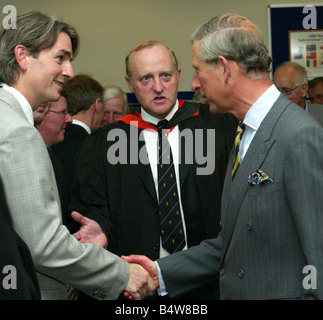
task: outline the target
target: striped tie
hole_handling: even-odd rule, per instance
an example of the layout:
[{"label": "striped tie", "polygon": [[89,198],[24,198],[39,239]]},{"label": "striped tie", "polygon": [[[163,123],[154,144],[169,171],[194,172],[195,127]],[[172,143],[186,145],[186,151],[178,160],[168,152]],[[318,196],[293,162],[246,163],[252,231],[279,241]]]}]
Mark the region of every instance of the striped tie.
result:
[{"label": "striped tie", "polygon": [[235,147],[235,157],[232,169],[232,180],[233,180],[240,163],[240,158],[239,149],[241,140],[246,126],[245,125],[243,122],[240,122],[237,128],[237,131],[235,141],[234,143]]},{"label": "striped tie", "polygon": [[162,245],[169,253],[173,253],[182,250],[185,245],[185,240],[178,196],[176,179],[173,160],[171,149],[167,139],[167,135],[162,130],[167,122],[167,120],[162,120],[157,124],[158,130],[159,143],[158,152],[159,156],[158,171],[158,183],[159,199],[160,221]]}]

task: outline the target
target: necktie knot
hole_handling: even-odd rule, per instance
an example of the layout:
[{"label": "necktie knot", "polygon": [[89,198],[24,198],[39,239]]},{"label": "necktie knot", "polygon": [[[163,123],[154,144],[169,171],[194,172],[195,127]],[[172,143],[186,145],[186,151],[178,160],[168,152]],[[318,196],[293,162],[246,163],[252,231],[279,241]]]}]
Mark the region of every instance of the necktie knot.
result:
[{"label": "necktie knot", "polygon": [[157,125],[158,130],[161,130],[165,128],[168,122],[168,120],[164,119],[160,121],[159,121]]}]

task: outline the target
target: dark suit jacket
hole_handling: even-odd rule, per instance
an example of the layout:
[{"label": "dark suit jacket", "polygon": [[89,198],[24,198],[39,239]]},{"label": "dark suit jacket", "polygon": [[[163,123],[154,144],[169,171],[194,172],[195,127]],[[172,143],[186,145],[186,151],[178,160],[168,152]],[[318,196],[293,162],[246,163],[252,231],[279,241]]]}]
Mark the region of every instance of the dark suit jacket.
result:
[{"label": "dark suit jacket", "polygon": [[17,289],[5,289],[2,284],[2,279],[6,277],[14,276],[14,274],[10,272],[2,274],[0,289],[0,300],[19,300],[40,299],[40,290],[31,255],[29,249],[26,244],[13,229],[11,218],[7,204],[7,203],[1,179],[0,182],[0,260],[0,271],[2,272],[4,267],[10,265],[16,268],[16,280]]},{"label": "dark suit jacket", "polygon": [[56,155],[51,149],[52,148],[47,148],[52,164],[56,180],[60,201],[62,213],[62,220],[64,225],[69,229],[71,233],[75,233],[75,228],[77,224],[72,218],[68,209],[69,196],[69,192],[65,176],[64,168],[60,160]]},{"label": "dark suit jacket", "polygon": [[[160,232],[158,203],[150,165],[140,163],[130,164],[131,151],[129,147],[137,143],[141,130],[130,126],[121,121],[98,130],[89,137],[85,143],[79,160],[74,187],[72,194],[71,210],[76,210],[105,225],[105,231],[108,237],[109,245],[108,249],[118,255],[143,254],[154,260],[159,257],[160,247]],[[184,121],[178,125],[181,133],[185,129],[191,129],[194,137],[192,150],[184,146],[186,140],[182,138],[181,149],[182,158],[180,168],[181,197],[185,218],[187,237],[187,243],[189,247],[199,244],[203,240],[217,236],[220,229],[220,210],[222,189],[228,157],[232,146],[237,124],[235,119],[229,114],[223,115],[211,114],[207,105],[201,105],[199,115]],[[198,164],[195,156],[196,147],[203,147],[204,156],[207,150],[208,134],[207,129],[213,129],[215,133],[215,151],[210,155],[214,164],[214,171],[209,175],[196,175],[196,169],[204,165]],[[107,141],[107,137],[117,132],[121,133],[121,138],[127,139],[119,142],[121,149],[126,152],[125,164],[111,164],[107,159],[107,153],[116,148],[115,141]],[[198,140],[194,135],[196,129],[203,129],[203,140]],[[144,139],[139,139],[138,149],[142,153],[145,149]],[[189,155],[193,160],[191,164],[185,164],[185,155]],[[130,137],[131,130],[136,130],[135,136]]]},{"label": "dark suit jacket", "polygon": [[[206,283],[216,274],[220,272],[220,299],[323,299],[323,214],[322,180],[323,172],[322,149],[323,145],[323,130],[313,118],[281,94],[260,126],[232,182],[229,164],[223,192],[221,215],[222,221],[222,231],[217,239],[203,241],[201,245],[168,257],[158,260],[170,297],[177,297]],[[249,176],[258,169],[266,172],[273,181],[269,183],[252,186],[248,183]],[[307,288],[303,283],[308,284],[306,266],[316,267],[316,274],[312,271],[312,283],[316,288]],[[228,163],[233,163],[234,152],[232,152]]]},{"label": "dark suit jacket", "polygon": [[[52,153],[58,158],[54,162],[57,166],[62,166],[63,171],[59,168],[56,168],[55,173],[57,176],[57,172],[64,174],[64,179],[58,179],[65,182],[60,183],[61,187],[65,189],[66,195],[63,195],[64,206],[65,210],[65,221],[70,232],[73,233],[79,230],[79,224],[74,221],[70,216],[70,211],[66,210],[65,202],[69,204],[69,196],[71,185],[73,180],[74,174],[79,156],[81,150],[84,142],[89,135],[86,130],[82,127],[75,124],[71,123],[67,125],[64,138],[64,141],[52,147]],[[58,161],[61,164],[57,164]]]}]

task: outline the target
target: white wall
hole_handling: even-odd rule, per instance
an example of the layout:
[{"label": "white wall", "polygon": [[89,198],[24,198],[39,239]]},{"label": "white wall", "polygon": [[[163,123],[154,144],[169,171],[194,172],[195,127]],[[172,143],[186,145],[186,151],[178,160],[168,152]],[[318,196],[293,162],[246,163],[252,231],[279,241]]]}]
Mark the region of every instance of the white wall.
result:
[{"label": "white wall", "polygon": [[191,65],[191,50],[190,35],[196,27],[214,16],[228,12],[240,14],[246,16],[258,25],[262,31],[267,42],[267,7],[271,4],[309,4],[322,3],[322,0],[314,1],[282,0],[166,0],[16,0],[0,0],[0,9],[9,4],[14,5],[19,13],[32,9],[41,11],[47,14],[52,14],[68,22],[76,28],[80,35],[81,41],[81,49],[77,58],[73,63],[75,73],[86,73],[91,75],[103,85],[113,84],[118,85],[128,92],[128,88],[124,79],[125,72],[124,59],[128,52],[136,43],[144,38],[150,37],[160,40],[174,50],[178,58],[182,72],[181,91],[190,91],[193,72]]}]

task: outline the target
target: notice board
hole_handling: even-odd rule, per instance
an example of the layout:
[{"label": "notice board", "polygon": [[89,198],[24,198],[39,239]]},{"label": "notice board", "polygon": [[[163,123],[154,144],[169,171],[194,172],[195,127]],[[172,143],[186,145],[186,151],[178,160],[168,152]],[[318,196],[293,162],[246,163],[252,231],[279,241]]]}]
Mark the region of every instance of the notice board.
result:
[{"label": "notice board", "polygon": [[[272,68],[273,73],[281,63],[287,61],[296,62],[304,66],[307,70],[309,79],[319,76],[323,76],[323,4],[314,4],[280,5],[272,5],[268,6],[268,46],[270,54],[273,59]],[[311,5],[315,10],[311,9]]]}]

